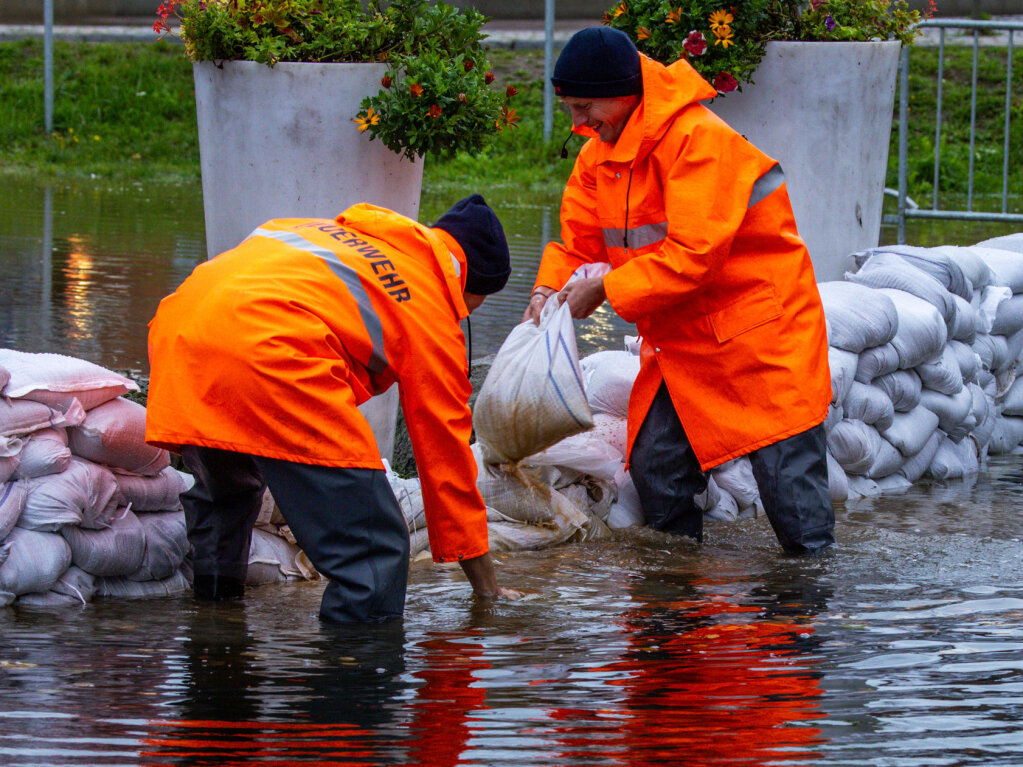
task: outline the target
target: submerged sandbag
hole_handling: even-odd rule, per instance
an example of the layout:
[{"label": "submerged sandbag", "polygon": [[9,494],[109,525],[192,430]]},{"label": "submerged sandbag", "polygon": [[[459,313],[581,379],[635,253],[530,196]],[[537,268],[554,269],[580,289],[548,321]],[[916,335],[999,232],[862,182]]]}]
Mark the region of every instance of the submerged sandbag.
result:
[{"label": "submerged sandbag", "polygon": [[252,537],[247,572],[245,581],[246,585],[260,585],[299,580],[315,579],[315,571],[311,574],[310,567],[302,562],[302,552],[298,546],[281,537],[255,528]]},{"label": "submerged sandbag", "polygon": [[6,543],[10,544],[7,557],[0,567],[0,591],[16,595],[48,591],[71,564],[71,551],[69,545],[59,534],[16,528],[8,536]]},{"label": "submerged sandbag", "polygon": [[139,513],[137,517],[144,531],[145,549],[141,563],[136,570],[126,576],[133,581],[162,580],[171,576],[183,563],[190,547],[187,537],[186,521],[183,511],[151,512]]},{"label": "submerged sandbag", "polygon": [[129,400],[119,397],[89,411],[84,422],[79,426],[69,430],[69,444],[73,453],[97,463],[148,476],[155,476],[169,466],[169,452],[145,444],[145,407]]},{"label": "submerged sandbag", "polygon": [[101,577],[96,579],[96,596],[103,598],[142,598],[146,599],[173,595],[185,592],[190,589],[190,584],[183,572],[179,570],[169,578],[157,581],[136,582],[122,577]]}]

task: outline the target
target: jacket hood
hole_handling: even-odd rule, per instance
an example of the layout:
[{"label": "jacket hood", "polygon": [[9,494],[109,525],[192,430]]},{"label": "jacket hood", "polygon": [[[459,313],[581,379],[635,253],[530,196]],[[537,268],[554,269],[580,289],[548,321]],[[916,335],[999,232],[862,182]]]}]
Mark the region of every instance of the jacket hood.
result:
[{"label": "jacket hood", "polygon": [[[643,84],[643,96],[640,104],[630,117],[622,133],[614,144],[607,144],[597,141],[598,147],[597,162],[613,161],[618,162],[630,162],[647,154],[660,139],[678,113],[692,105],[718,96],[717,91],[683,58],[667,66],[641,54],[641,68]],[[592,130],[578,131],[581,135],[595,136]]]},{"label": "jacket hood", "polygon": [[385,241],[402,252],[415,258],[424,251],[424,245],[428,248],[448,290],[455,313],[460,321],[470,314],[464,300],[463,292],[467,269],[465,255],[455,241],[447,242],[440,232],[395,212],[369,203],[358,203],[346,209],[336,218],[337,224],[347,224],[353,228]]}]

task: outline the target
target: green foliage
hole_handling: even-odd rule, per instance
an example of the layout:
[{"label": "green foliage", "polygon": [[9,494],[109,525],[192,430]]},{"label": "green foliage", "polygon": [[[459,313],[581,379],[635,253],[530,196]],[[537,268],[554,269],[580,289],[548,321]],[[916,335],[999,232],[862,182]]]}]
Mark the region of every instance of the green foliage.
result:
[{"label": "green foliage", "polygon": [[472,9],[461,11],[442,2],[431,3],[426,0],[394,0],[385,6],[382,0],[230,0],[165,0],[159,8],[155,30],[169,32],[169,16],[175,15],[181,20],[180,35],[192,61],[252,60],[272,66],[280,62],[385,62],[391,65],[380,92],[362,102],[356,125],[394,151],[413,158],[430,152],[448,156],[460,150],[478,155],[514,120],[505,95],[492,82],[482,38],[483,15]]},{"label": "green foliage", "polygon": [[772,40],[822,41],[857,41],[899,39],[908,44],[914,37],[912,28],[921,18],[919,12],[910,10],[905,0],[728,0],[620,0],[604,14],[604,23],[630,35],[641,52],[667,65],[683,57],[722,94],[741,88],[742,83],[752,82],[752,77],[765,52],[765,44]]}]

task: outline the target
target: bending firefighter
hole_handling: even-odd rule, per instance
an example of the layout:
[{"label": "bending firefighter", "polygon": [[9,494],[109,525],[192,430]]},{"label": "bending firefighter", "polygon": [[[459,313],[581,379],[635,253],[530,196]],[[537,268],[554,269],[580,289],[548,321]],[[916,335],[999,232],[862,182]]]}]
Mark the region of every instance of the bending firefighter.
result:
[{"label": "bending firefighter", "polygon": [[456,203],[432,228],[376,206],[359,203],[335,219],[279,219],[264,223],[238,246],[197,267],[176,292],[164,299],[150,325],[149,350],[152,369],[147,410],[147,442],[179,452],[197,484],[182,496],[194,558],[195,595],[211,600],[242,595],[250,537],[267,486],[301,547],[328,581],[319,616],[331,622],[376,621],[403,614],[409,561],[409,536],[404,518],[388,483],[373,432],[357,406],[397,383],[421,479],[431,550],[436,562],[459,561],[477,596],[517,596],[498,587],[488,545],[485,505],[475,485],[476,467],[469,446],[471,415],[467,402],[471,391],[461,320],[506,283],[510,271],[508,247],[501,223],[479,194]]},{"label": "bending firefighter", "polygon": [[[546,247],[525,319],[537,319],[546,297],[557,291],[577,318],[589,316],[606,300],[623,319],[635,323],[642,337],[641,367],[631,395],[628,424],[630,470],[649,526],[702,540],[703,520],[693,497],[706,488],[706,470],[741,455],[749,456],[765,510],[783,548],[790,553],[815,553],[833,544],[834,516],[830,501],[823,425],[831,397],[824,313],[807,249],[798,235],[781,167],[699,103],[717,93],[684,59],[666,67],[638,53],[628,35],[608,28],[589,28],[574,34],[557,60],[551,83],[572,115],[574,132],[591,137],[581,149],[561,202],[562,241]],[[581,264],[604,261],[613,267],[606,276],[565,282]]]}]

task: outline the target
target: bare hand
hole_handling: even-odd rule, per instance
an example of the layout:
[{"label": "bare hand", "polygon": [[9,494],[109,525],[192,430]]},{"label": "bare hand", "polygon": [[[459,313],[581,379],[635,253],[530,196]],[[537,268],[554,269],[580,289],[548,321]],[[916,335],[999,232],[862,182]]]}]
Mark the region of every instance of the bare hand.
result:
[{"label": "bare hand", "polygon": [[572,317],[576,319],[583,319],[589,317],[606,299],[602,276],[575,280],[568,283],[558,294],[561,303],[568,302]]},{"label": "bare hand", "polygon": [[557,292],[554,289],[542,286],[536,288],[530,298],[529,303],[523,315],[522,322],[532,320],[535,324],[539,324],[540,315],[548,297]]}]

